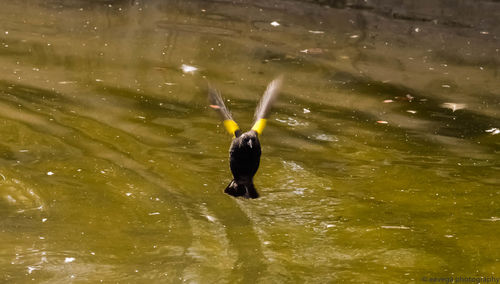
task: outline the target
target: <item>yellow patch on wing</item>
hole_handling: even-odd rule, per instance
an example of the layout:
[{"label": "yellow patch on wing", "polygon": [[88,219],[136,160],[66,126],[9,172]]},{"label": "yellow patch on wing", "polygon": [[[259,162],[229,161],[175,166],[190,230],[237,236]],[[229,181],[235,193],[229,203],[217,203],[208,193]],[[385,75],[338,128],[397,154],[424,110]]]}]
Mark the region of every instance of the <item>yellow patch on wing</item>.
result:
[{"label": "yellow patch on wing", "polygon": [[266,125],[267,121],[267,119],[261,118],[253,125],[252,130],[256,131],[259,135],[261,135]]},{"label": "yellow patch on wing", "polygon": [[223,122],[224,126],[228,132],[229,134],[233,135],[234,138],[235,134],[235,133],[238,129],[239,131],[239,126],[237,124],[234,120],[224,120]]}]

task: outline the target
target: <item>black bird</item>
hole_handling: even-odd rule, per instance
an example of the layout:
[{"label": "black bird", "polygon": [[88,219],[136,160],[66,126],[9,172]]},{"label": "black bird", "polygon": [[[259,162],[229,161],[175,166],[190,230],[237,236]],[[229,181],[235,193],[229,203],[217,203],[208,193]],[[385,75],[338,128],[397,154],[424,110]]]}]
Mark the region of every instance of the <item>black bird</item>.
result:
[{"label": "black bird", "polygon": [[226,130],[234,137],[229,150],[230,156],[230,168],[234,178],[225,189],[225,193],[237,197],[241,196],[247,198],[255,198],[260,197],[254,186],[253,178],[259,167],[261,152],[259,137],[265,127],[270,111],[272,105],[276,99],[282,83],[282,75],[271,82],[268,86],[256,109],[253,126],[251,130],[243,133],[237,124],[233,119],[229,111],[226,107],[219,92],[210,86],[208,90],[210,105],[213,109],[217,110],[220,115]]}]

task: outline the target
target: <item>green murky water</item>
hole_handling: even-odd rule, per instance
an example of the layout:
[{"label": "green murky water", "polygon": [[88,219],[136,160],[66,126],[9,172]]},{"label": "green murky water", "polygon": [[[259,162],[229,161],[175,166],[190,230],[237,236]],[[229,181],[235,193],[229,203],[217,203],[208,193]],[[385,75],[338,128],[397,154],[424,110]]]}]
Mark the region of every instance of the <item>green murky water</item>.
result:
[{"label": "green murky water", "polygon": [[[431,4],[410,1],[376,2],[330,1],[331,7],[295,1],[252,1],[236,3],[217,1],[2,1],[0,28],[0,283],[78,283],[102,281],[112,283],[237,283],[422,282],[425,277],[500,277],[500,180],[499,175],[500,3],[493,1],[436,1]],[[254,108],[267,83],[280,73],[286,75],[283,91],[261,140],[264,155],[254,182],[262,197],[255,200],[234,199],[222,192],[231,178],[228,165],[229,137],[206,102],[205,77],[221,90],[234,116],[243,128],[250,127]],[[183,73],[181,65],[198,67],[193,73]]]}]

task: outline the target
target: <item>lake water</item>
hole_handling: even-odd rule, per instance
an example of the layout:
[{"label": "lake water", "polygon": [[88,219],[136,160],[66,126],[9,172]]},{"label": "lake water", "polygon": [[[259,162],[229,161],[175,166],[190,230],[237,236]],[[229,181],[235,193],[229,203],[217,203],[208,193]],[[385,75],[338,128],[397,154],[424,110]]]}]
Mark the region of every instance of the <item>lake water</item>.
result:
[{"label": "lake water", "polygon": [[[0,25],[0,283],[274,283],[383,282],[388,283],[429,282],[441,277],[500,277],[500,50],[500,2],[494,1],[324,1],[26,1],[2,1]],[[228,151],[231,140],[207,102],[207,80],[221,91],[234,117],[243,129],[251,127],[254,109],[267,84],[282,73],[285,77],[283,89],[261,138],[263,156],[254,182],[261,196],[254,200],[234,198],[222,192],[231,179]]]}]

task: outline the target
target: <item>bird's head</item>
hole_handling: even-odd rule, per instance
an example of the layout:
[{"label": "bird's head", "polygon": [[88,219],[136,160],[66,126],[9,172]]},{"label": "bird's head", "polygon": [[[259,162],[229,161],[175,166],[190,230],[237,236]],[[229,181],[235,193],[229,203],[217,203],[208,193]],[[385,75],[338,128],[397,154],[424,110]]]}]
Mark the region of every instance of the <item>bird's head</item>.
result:
[{"label": "bird's head", "polygon": [[251,130],[242,134],[238,137],[236,139],[240,140],[238,141],[239,147],[247,147],[253,149],[254,147],[258,147],[260,145],[258,139],[257,134],[255,131]]}]

